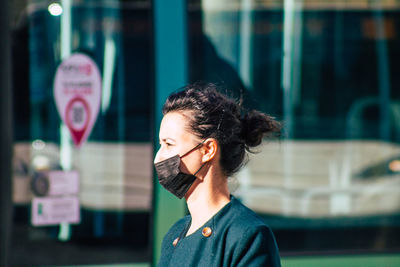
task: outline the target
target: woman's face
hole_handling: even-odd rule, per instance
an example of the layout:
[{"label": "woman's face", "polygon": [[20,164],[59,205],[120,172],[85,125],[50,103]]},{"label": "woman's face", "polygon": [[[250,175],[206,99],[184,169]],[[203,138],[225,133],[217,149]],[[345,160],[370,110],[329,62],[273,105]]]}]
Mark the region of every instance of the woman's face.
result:
[{"label": "woman's face", "polygon": [[[186,116],[179,112],[168,112],[163,118],[160,127],[159,137],[160,143],[160,148],[155,156],[154,163],[159,162],[176,155],[183,155],[192,149],[202,141],[188,130],[187,126],[188,120]],[[202,165],[202,155],[199,148],[194,150],[182,158],[181,159],[181,172],[194,174]]]}]

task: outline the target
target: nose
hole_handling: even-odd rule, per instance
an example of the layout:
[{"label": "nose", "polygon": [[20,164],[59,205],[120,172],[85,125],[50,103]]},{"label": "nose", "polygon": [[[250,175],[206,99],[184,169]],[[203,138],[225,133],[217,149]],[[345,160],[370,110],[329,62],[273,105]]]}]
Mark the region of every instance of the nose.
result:
[{"label": "nose", "polygon": [[154,159],[154,163],[157,163],[163,160],[163,159],[160,152],[161,148],[157,151],[155,158]]}]

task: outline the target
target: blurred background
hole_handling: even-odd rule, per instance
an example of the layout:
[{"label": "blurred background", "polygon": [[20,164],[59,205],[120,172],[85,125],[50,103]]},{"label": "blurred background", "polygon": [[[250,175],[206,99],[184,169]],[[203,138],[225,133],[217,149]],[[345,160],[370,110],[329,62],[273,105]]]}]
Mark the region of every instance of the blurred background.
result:
[{"label": "blurred background", "polygon": [[[400,266],[400,74],[400,0],[173,0],[169,1],[155,0],[15,0],[1,2],[2,14],[7,15],[6,29],[1,35],[9,46],[3,48],[2,102],[9,103],[9,109],[1,113],[1,130],[9,134],[1,134],[1,145],[2,163],[0,194],[3,242],[0,263],[8,266],[156,266],[161,239],[169,227],[187,212],[184,203],[173,198],[159,186],[153,172],[153,157],[158,148],[158,126],[161,119],[161,106],[167,95],[187,83],[202,80],[218,83],[224,92],[236,98],[243,97],[246,107],[259,109],[274,116],[285,125],[281,140],[265,142],[259,153],[250,156],[250,161],[230,182],[231,192],[267,221],[275,233],[284,266]],[[102,78],[99,113],[87,141],[77,149],[59,115],[53,91],[54,79],[58,66],[74,53],[86,54],[96,63]],[[38,181],[57,172],[78,174],[79,222],[33,225],[33,200],[46,195]]]}]

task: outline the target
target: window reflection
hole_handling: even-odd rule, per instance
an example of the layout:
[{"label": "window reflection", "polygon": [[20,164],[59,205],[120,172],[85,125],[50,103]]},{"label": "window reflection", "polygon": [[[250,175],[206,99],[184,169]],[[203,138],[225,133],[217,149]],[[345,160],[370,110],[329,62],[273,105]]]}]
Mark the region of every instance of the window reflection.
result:
[{"label": "window reflection", "polygon": [[190,1],[191,75],[191,80],[204,79],[222,83],[249,97],[247,105],[256,107],[281,119],[285,126],[286,135],[281,141],[268,143],[237,176],[237,189],[234,193],[253,209],[258,211],[275,230],[281,250],[285,253],[317,251],[334,251],[362,249],[380,251],[400,248],[400,243],[393,238],[399,231],[400,193],[399,195],[400,173],[396,166],[400,158],[399,93],[396,89],[400,81],[395,74],[397,68],[400,26],[398,16],[400,1],[214,1]]},{"label": "window reflection", "polygon": [[[18,15],[13,30],[13,59],[14,125],[15,129],[13,191],[14,213],[11,262],[13,266],[30,265],[40,266],[57,265],[128,263],[150,261],[150,219],[152,196],[152,188],[151,89],[151,22],[150,1],[85,0],[45,1],[14,1]],[[75,148],[62,124],[53,95],[53,85],[56,68],[68,55],[76,52],[83,53],[91,58],[100,69],[102,80],[102,91],[99,115],[87,142],[79,149]],[[60,170],[64,171],[71,170],[79,173],[79,187],[80,223],[37,227],[32,225],[31,200],[38,195],[32,191],[32,182],[35,176],[47,178],[50,174]],[[42,189],[46,183],[40,183]]]}]

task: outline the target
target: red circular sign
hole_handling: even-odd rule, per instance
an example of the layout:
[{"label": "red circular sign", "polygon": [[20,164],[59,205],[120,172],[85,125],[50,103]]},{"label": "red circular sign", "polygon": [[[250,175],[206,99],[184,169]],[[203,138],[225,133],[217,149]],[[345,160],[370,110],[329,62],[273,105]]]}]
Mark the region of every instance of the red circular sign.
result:
[{"label": "red circular sign", "polygon": [[78,96],[72,99],[71,99],[67,106],[65,110],[65,115],[66,123],[72,134],[73,139],[76,143],[80,143],[81,140],[84,133],[85,132],[90,120],[90,109],[88,104],[83,97]]}]

